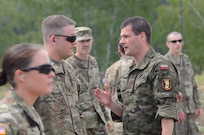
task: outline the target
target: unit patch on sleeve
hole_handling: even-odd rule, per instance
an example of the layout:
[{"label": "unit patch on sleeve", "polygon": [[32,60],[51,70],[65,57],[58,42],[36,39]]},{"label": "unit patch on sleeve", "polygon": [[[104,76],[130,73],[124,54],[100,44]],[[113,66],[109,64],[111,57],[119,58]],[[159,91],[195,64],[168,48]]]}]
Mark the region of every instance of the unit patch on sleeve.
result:
[{"label": "unit patch on sleeve", "polygon": [[168,90],[167,91],[172,89],[172,79],[168,78],[164,78],[166,79],[162,79],[162,87],[164,90]]}]

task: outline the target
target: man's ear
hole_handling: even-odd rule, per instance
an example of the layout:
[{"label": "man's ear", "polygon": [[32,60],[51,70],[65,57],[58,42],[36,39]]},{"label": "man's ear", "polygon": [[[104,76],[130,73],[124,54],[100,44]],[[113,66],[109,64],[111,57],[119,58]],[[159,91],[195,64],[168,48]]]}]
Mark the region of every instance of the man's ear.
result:
[{"label": "man's ear", "polygon": [[54,35],[50,36],[50,41],[56,43],[56,39]]},{"label": "man's ear", "polygon": [[138,35],[140,35],[140,39],[144,41],[148,40],[147,39],[147,34],[146,36],[145,32],[142,32]]},{"label": "man's ear", "polygon": [[166,43],[167,48],[169,48],[169,44],[167,40]]}]

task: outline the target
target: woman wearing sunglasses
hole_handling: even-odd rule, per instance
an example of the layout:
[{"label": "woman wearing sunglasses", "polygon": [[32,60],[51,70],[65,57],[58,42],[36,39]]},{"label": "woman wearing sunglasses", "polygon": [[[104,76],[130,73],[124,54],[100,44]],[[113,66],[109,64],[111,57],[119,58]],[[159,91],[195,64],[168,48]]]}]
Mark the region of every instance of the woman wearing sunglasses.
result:
[{"label": "woman wearing sunglasses", "polygon": [[0,86],[5,84],[8,82],[12,87],[12,88],[8,95],[0,101],[0,134],[3,135],[44,135],[44,127],[40,118],[40,117],[33,107],[35,100],[40,96],[46,95],[51,92],[51,89],[54,75],[53,69],[50,63],[49,57],[47,53],[42,47],[42,46],[30,44],[19,44],[12,47],[4,54],[2,62],[2,69],[0,72]]}]

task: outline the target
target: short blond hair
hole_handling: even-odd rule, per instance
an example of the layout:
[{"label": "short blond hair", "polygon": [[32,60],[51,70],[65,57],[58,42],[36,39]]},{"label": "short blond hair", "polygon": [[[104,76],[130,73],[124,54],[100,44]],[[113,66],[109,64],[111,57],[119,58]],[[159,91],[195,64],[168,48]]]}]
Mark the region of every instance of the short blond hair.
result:
[{"label": "short blond hair", "polygon": [[52,35],[59,34],[63,32],[63,27],[70,25],[74,25],[75,27],[76,23],[76,22],[70,18],[66,16],[62,15],[51,15],[47,17],[42,21],[42,31],[43,39],[44,43],[46,43],[50,37]]}]

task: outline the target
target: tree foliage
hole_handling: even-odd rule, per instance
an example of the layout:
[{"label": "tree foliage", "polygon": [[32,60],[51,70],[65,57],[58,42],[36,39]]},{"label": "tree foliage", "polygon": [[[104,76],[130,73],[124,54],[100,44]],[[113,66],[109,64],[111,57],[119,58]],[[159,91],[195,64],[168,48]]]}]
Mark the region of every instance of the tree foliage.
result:
[{"label": "tree foliage", "polygon": [[0,57],[12,45],[23,42],[42,43],[41,24],[44,17],[54,14],[62,14],[68,16],[77,22],[77,26],[87,26],[93,29],[94,43],[92,51],[92,55],[95,56],[99,64],[100,69],[103,71],[120,57],[117,53],[117,46],[120,35],[120,24],[127,18],[133,16],[143,16],[149,21],[152,26],[153,33],[152,38],[152,46],[157,50],[164,54],[167,50],[165,43],[166,35],[173,30],[181,31],[181,19],[183,19],[183,30],[185,42],[184,52],[188,54],[194,64],[195,69],[199,70],[204,67],[202,60],[203,54],[198,52],[203,50],[202,42],[203,16],[203,12],[202,7],[204,6],[204,2],[199,0],[183,0],[182,5],[183,3],[182,16],[181,14],[180,1],[176,0],[130,0],[126,1],[122,0],[90,0],[88,1],[80,0],[17,0],[11,1],[5,0],[1,0],[0,9],[0,18],[1,16],[0,25],[0,31],[2,35],[0,39],[1,44]]},{"label": "tree foliage", "polygon": [[166,35],[172,31],[178,31],[182,33],[184,37],[184,43],[183,52],[187,54],[190,58],[193,64],[194,70],[195,68],[196,73],[201,73],[204,67],[203,61],[204,57],[203,53],[202,55],[202,50],[204,50],[204,46],[202,44],[204,40],[202,36],[204,33],[203,29],[204,27],[204,10],[203,12],[202,8],[204,5],[204,1],[196,0],[185,0],[181,1],[175,0],[169,0],[164,3],[157,8],[157,18],[153,25],[153,43],[159,50],[163,54],[167,52],[167,47],[165,46],[166,36]]}]

